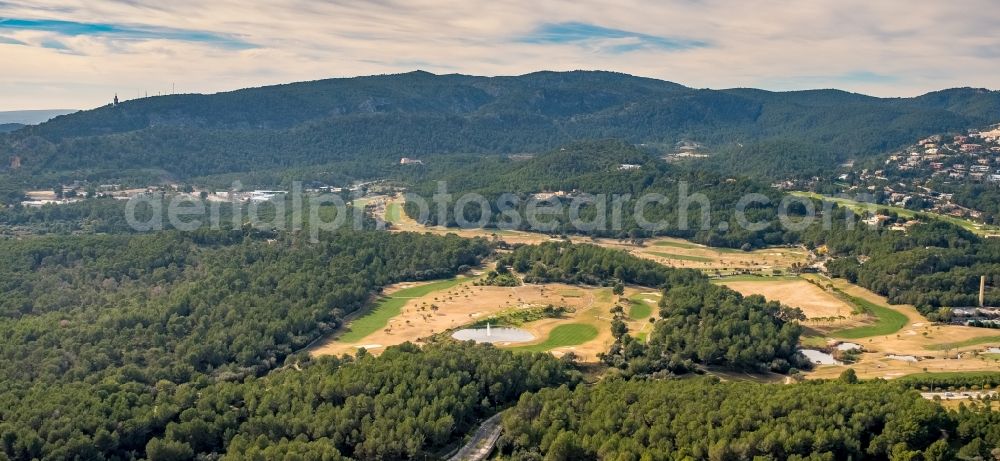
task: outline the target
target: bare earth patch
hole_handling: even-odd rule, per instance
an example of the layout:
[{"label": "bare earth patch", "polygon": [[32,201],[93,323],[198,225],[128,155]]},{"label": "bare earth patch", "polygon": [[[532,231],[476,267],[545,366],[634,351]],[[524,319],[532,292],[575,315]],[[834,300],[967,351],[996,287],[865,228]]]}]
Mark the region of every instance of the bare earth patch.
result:
[{"label": "bare earth patch", "polygon": [[849,317],[852,313],[852,307],[832,294],[804,280],[783,280],[771,281],[763,280],[761,281],[743,281],[721,282],[726,286],[745,295],[762,295],[769,300],[775,300],[791,307],[796,307],[801,309],[807,318],[835,317],[840,316]]}]

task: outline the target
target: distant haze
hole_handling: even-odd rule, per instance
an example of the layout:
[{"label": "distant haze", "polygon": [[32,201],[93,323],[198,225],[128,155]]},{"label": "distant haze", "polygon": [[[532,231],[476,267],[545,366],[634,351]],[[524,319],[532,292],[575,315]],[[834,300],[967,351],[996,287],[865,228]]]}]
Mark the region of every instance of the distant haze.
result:
[{"label": "distant haze", "polygon": [[0,124],[20,124],[29,125],[41,123],[49,120],[57,116],[76,112],[76,110],[64,109],[54,109],[52,110],[32,110],[10,111],[0,111]]}]

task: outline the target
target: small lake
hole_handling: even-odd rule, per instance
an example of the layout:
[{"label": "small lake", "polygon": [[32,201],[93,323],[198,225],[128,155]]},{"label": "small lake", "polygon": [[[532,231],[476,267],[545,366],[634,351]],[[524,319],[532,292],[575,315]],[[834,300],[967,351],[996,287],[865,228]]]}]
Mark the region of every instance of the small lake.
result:
[{"label": "small lake", "polygon": [[491,328],[471,329],[471,328],[459,330],[453,333],[452,337],[457,340],[463,341],[472,340],[478,343],[508,343],[529,342],[536,338],[529,332],[518,328],[500,327],[493,327]]},{"label": "small lake", "polygon": [[840,364],[832,355],[818,350],[810,349],[801,349],[800,352],[814,364],[829,365],[836,365]]},{"label": "small lake", "polygon": [[837,349],[841,351],[860,350],[862,349],[862,346],[858,344],[854,343],[845,342],[838,345]]},{"label": "small lake", "polygon": [[914,363],[918,361],[917,357],[910,355],[903,355],[889,354],[885,357],[891,360],[894,360]]}]

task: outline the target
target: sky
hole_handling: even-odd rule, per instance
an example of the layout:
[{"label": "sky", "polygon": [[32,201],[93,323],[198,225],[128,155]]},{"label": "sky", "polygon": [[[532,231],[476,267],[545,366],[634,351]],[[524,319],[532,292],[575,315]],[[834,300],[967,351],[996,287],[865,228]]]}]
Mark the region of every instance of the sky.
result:
[{"label": "sky", "polygon": [[116,93],[123,99],[171,93],[206,93],[297,81],[423,70],[439,74],[516,75],[542,70],[609,70],[672,81],[696,88],[754,87],[775,90],[834,88],[880,96],[912,96],[939,89],[968,86],[1000,89],[1000,13],[993,0],[811,0],[807,1],[731,0],[596,1],[590,0],[381,0],[359,1],[335,0],[168,0],[0,0],[0,110],[93,108],[108,103]]}]

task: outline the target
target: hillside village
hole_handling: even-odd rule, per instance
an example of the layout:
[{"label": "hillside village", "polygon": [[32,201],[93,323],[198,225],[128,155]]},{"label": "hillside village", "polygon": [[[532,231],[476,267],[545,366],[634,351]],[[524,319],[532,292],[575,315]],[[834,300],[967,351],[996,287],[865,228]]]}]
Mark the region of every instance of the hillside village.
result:
[{"label": "hillside village", "polygon": [[973,186],[1000,187],[1000,124],[983,130],[971,130],[964,134],[938,134],[921,139],[907,148],[889,155],[882,164],[875,165],[871,164],[856,166],[852,163],[844,164],[833,182],[847,193],[871,193],[877,203],[894,206],[916,211],[929,211],[960,218],[966,218],[981,221],[989,221],[993,218],[976,209],[961,205],[953,200],[956,191]]},{"label": "hillside village", "polygon": [[931,177],[946,177],[957,182],[966,181],[1000,183],[1000,126],[996,126],[987,131],[972,131],[967,135],[956,135],[949,137],[937,135],[921,140],[914,146],[901,153],[894,154],[886,161],[887,169],[902,172],[913,171],[929,173]]}]

